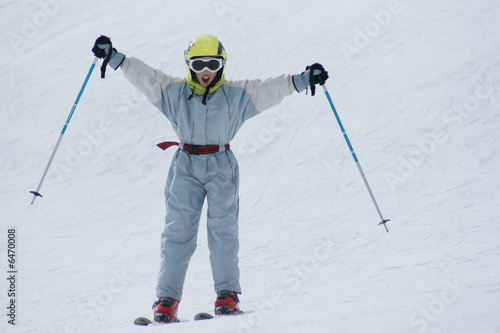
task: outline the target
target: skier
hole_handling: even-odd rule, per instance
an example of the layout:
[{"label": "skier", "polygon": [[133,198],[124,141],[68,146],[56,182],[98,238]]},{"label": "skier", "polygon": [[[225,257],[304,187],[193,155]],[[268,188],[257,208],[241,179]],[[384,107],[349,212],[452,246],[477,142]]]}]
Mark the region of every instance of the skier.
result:
[{"label": "skier", "polygon": [[279,103],[294,91],[300,92],[310,87],[313,96],[316,84],[324,84],[329,75],[320,64],[313,64],[300,74],[279,76],[263,80],[225,80],[226,53],[222,44],[216,37],[209,35],[199,35],[192,40],[184,53],[188,78],[171,77],[133,57],[128,57],[114,49],[108,37],[102,36],[97,39],[92,50],[97,57],[106,59],[101,70],[105,70],[106,63],[116,71],[120,66],[126,78],[156,106],[170,121],[181,143],[167,142],[158,145],[164,150],[172,145],[179,145],[169,170],[165,192],[166,210],[165,228],[161,236],[161,262],[156,291],[158,299],[153,305],[155,322],[177,321],[177,311],[189,262],[196,247],[197,232],[203,203],[206,197],[208,206],[207,223],[210,260],[216,295],[215,314],[230,314],[240,312],[238,294],[242,293],[239,281],[238,252],[239,174],[238,165],[229,143],[246,120]]}]

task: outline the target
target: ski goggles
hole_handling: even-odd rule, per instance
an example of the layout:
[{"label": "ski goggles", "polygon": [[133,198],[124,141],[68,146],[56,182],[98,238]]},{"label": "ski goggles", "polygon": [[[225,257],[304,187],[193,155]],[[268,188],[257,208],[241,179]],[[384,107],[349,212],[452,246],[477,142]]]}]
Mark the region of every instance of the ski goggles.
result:
[{"label": "ski goggles", "polygon": [[187,60],[186,59],[186,63],[190,69],[196,73],[200,73],[206,70],[213,72],[217,72],[225,65],[226,61],[225,59],[210,57],[201,57],[193,59]]}]

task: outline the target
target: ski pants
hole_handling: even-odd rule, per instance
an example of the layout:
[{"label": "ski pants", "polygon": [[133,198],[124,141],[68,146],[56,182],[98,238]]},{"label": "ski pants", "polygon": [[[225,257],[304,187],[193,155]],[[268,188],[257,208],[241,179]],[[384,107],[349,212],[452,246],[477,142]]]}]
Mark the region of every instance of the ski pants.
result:
[{"label": "ski pants", "polygon": [[161,264],[156,291],[157,297],[171,297],[181,301],[184,281],[190,260],[196,248],[198,229],[202,207],[206,197],[208,206],[207,221],[208,244],[215,291],[227,290],[241,292],[239,281],[238,255],[239,245],[238,237],[239,185],[239,171],[236,159],[231,149],[208,155],[191,155],[182,149],[178,149],[173,159],[169,172],[165,191],[166,207],[166,216],[165,227],[161,237]]}]

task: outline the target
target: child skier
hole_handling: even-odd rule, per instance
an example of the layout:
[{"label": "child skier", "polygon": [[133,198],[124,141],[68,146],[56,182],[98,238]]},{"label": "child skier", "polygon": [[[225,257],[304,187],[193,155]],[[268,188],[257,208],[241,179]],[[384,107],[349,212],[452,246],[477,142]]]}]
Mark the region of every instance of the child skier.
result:
[{"label": "child skier", "polygon": [[200,35],[193,39],[184,53],[187,74],[187,78],[172,77],[150,67],[136,58],[128,57],[114,49],[109,38],[103,35],[97,39],[92,50],[97,57],[106,59],[101,70],[105,70],[106,63],[115,70],[121,66],[126,78],[156,106],[170,121],[181,143],[166,142],[159,145],[163,150],[172,145],[179,145],[169,170],[165,192],[166,210],[165,227],[161,237],[161,264],[156,291],[158,299],[154,304],[154,320],[160,322],[176,321],[179,302],[182,297],[182,290],[189,261],[196,248],[196,240],[201,211],[206,197],[208,206],[207,223],[211,267],[217,298],[215,304],[215,314],[228,314],[240,312],[238,296],[241,292],[239,280],[238,253],[239,174],[238,165],[229,143],[246,120],[279,103],[294,91],[300,92],[310,87],[313,94],[315,85],[325,83],[329,75],[320,64],[309,65],[304,73],[293,75],[283,75],[263,80],[246,80],[230,81],[225,79],[226,52],[220,41],[212,35]]}]

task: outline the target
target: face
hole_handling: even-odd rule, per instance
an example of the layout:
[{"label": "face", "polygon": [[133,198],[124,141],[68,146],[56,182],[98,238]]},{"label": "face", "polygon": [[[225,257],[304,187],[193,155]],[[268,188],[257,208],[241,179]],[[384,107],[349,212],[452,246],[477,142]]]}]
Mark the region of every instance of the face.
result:
[{"label": "face", "polygon": [[217,72],[211,72],[207,70],[204,71],[200,73],[195,73],[198,81],[203,88],[206,88],[215,78],[217,74]]}]

